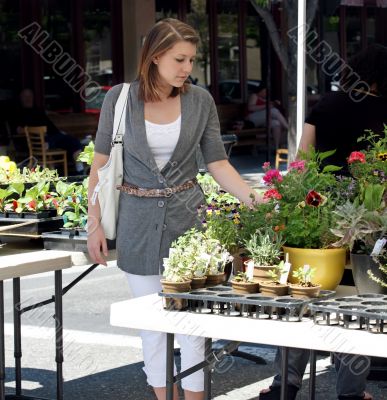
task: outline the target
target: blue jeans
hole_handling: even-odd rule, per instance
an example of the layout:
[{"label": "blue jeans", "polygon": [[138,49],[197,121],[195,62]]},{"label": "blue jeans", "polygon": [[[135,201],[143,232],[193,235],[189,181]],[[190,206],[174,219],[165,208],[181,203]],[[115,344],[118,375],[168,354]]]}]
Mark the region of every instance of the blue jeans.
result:
[{"label": "blue jeans", "polygon": [[[340,353],[334,353],[335,368],[337,373],[336,391],[338,396],[363,396],[366,386],[366,379],[369,373],[370,367],[370,357]],[[302,384],[302,378],[306,368],[309,359],[310,351],[302,349],[289,348],[288,369],[288,383],[300,388]],[[277,349],[275,360],[275,369],[279,372],[274,378],[272,386],[280,386],[281,382],[281,350]]]}]

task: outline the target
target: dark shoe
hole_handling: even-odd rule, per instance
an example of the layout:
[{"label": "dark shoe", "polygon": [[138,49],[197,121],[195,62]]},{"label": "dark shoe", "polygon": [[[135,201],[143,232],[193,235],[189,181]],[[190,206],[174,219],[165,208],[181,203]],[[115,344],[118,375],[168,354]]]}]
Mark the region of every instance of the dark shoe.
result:
[{"label": "dark shoe", "polygon": [[[281,388],[280,386],[270,386],[270,391],[265,393],[260,393],[259,398],[261,400],[280,400]],[[287,400],[295,400],[298,392],[299,388],[293,385],[289,384],[288,383],[287,390]]]}]

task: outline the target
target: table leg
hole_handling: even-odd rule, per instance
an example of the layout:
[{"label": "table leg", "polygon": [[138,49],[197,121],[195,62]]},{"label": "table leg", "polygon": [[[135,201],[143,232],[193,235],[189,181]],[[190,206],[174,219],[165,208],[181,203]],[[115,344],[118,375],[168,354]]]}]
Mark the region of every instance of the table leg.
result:
[{"label": "table leg", "polygon": [[281,360],[282,358],[281,365],[281,388],[280,399],[282,400],[286,400],[287,398],[288,373],[288,362],[289,348],[287,347],[281,347]]},{"label": "table leg", "polygon": [[13,324],[14,346],[15,368],[16,396],[21,396],[22,392],[21,385],[21,359],[22,355],[21,340],[21,325],[20,302],[20,278],[13,278]]},{"label": "table leg", "polygon": [[5,400],[5,350],[4,329],[4,295],[3,290],[4,286],[2,280],[0,280],[0,400]]},{"label": "table leg", "polygon": [[310,371],[309,390],[309,400],[313,400],[315,399],[315,395],[316,375],[316,351],[311,349],[310,354]]},{"label": "table leg", "polygon": [[174,334],[172,333],[167,333],[167,341],[166,368],[166,400],[173,400],[174,382]]},{"label": "table leg", "polygon": [[56,356],[55,360],[57,364],[57,400],[63,400],[63,320],[62,297],[62,272],[63,271],[59,270],[55,272],[55,312],[56,352]]},{"label": "table leg", "polygon": [[[206,400],[210,400],[211,398],[211,365],[208,366],[203,369],[204,373],[204,399]],[[205,360],[209,360],[210,356],[212,353],[212,339],[210,338],[205,338]]]}]

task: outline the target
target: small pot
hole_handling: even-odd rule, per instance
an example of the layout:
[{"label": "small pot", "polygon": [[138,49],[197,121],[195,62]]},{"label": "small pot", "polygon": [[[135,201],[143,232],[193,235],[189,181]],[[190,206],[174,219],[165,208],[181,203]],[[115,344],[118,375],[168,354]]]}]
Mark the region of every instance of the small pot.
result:
[{"label": "small pot", "polygon": [[8,218],[23,218],[24,214],[23,216],[23,213],[11,212],[7,212],[8,216]]},{"label": "small pot", "polygon": [[221,284],[226,281],[226,274],[224,273],[219,273],[221,274],[213,275],[207,275],[206,286],[208,287],[215,286]]},{"label": "small pot", "polygon": [[[189,292],[191,289],[191,280],[183,282],[170,282],[163,279],[161,280],[162,290],[165,293],[180,293]],[[164,298],[165,302],[164,307],[169,310],[181,310],[185,309],[188,305],[188,301],[185,299],[175,298]]]},{"label": "small pot", "polygon": [[255,282],[243,282],[231,281],[232,287],[234,292],[240,294],[249,294],[258,293],[259,289],[259,284]]},{"label": "small pot", "polygon": [[202,276],[204,277],[193,277],[191,283],[191,289],[194,290],[198,289],[203,288],[205,287],[206,279],[207,281],[207,276]]},{"label": "small pot", "polygon": [[305,299],[314,298],[318,297],[320,292],[321,288],[322,285],[317,285],[309,287],[301,286],[294,284],[290,284],[289,287],[289,293],[292,297],[301,299]]},{"label": "small pot", "polygon": [[261,281],[259,284],[260,289],[260,293],[261,293],[270,297],[286,296],[288,293],[288,289],[289,289],[288,285],[277,283],[270,281]]}]

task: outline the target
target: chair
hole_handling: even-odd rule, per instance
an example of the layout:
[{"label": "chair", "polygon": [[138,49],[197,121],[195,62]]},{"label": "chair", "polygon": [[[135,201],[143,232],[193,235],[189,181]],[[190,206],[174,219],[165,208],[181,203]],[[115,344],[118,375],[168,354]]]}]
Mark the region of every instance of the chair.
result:
[{"label": "chair", "polygon": [[287,165],[288,159],[288,149],[277,149],[276,153],[275,162],[275,168],[278,169],[281,162],[282,163],[286,163]]},{"label": "chair", "polygon": [[26,136],[29,149],[29,159],[30,157],[29,165],[30,169],[33,165],[35,160],[44,167],[49,167],[56,164],[62,164],[64,176],[68,176],[67,154],[65,150],[53,149],[48,149],[45,140],[45,135],[47,131],[47,126],[42,126],[34,127],[26,126],[25,129]]}]

